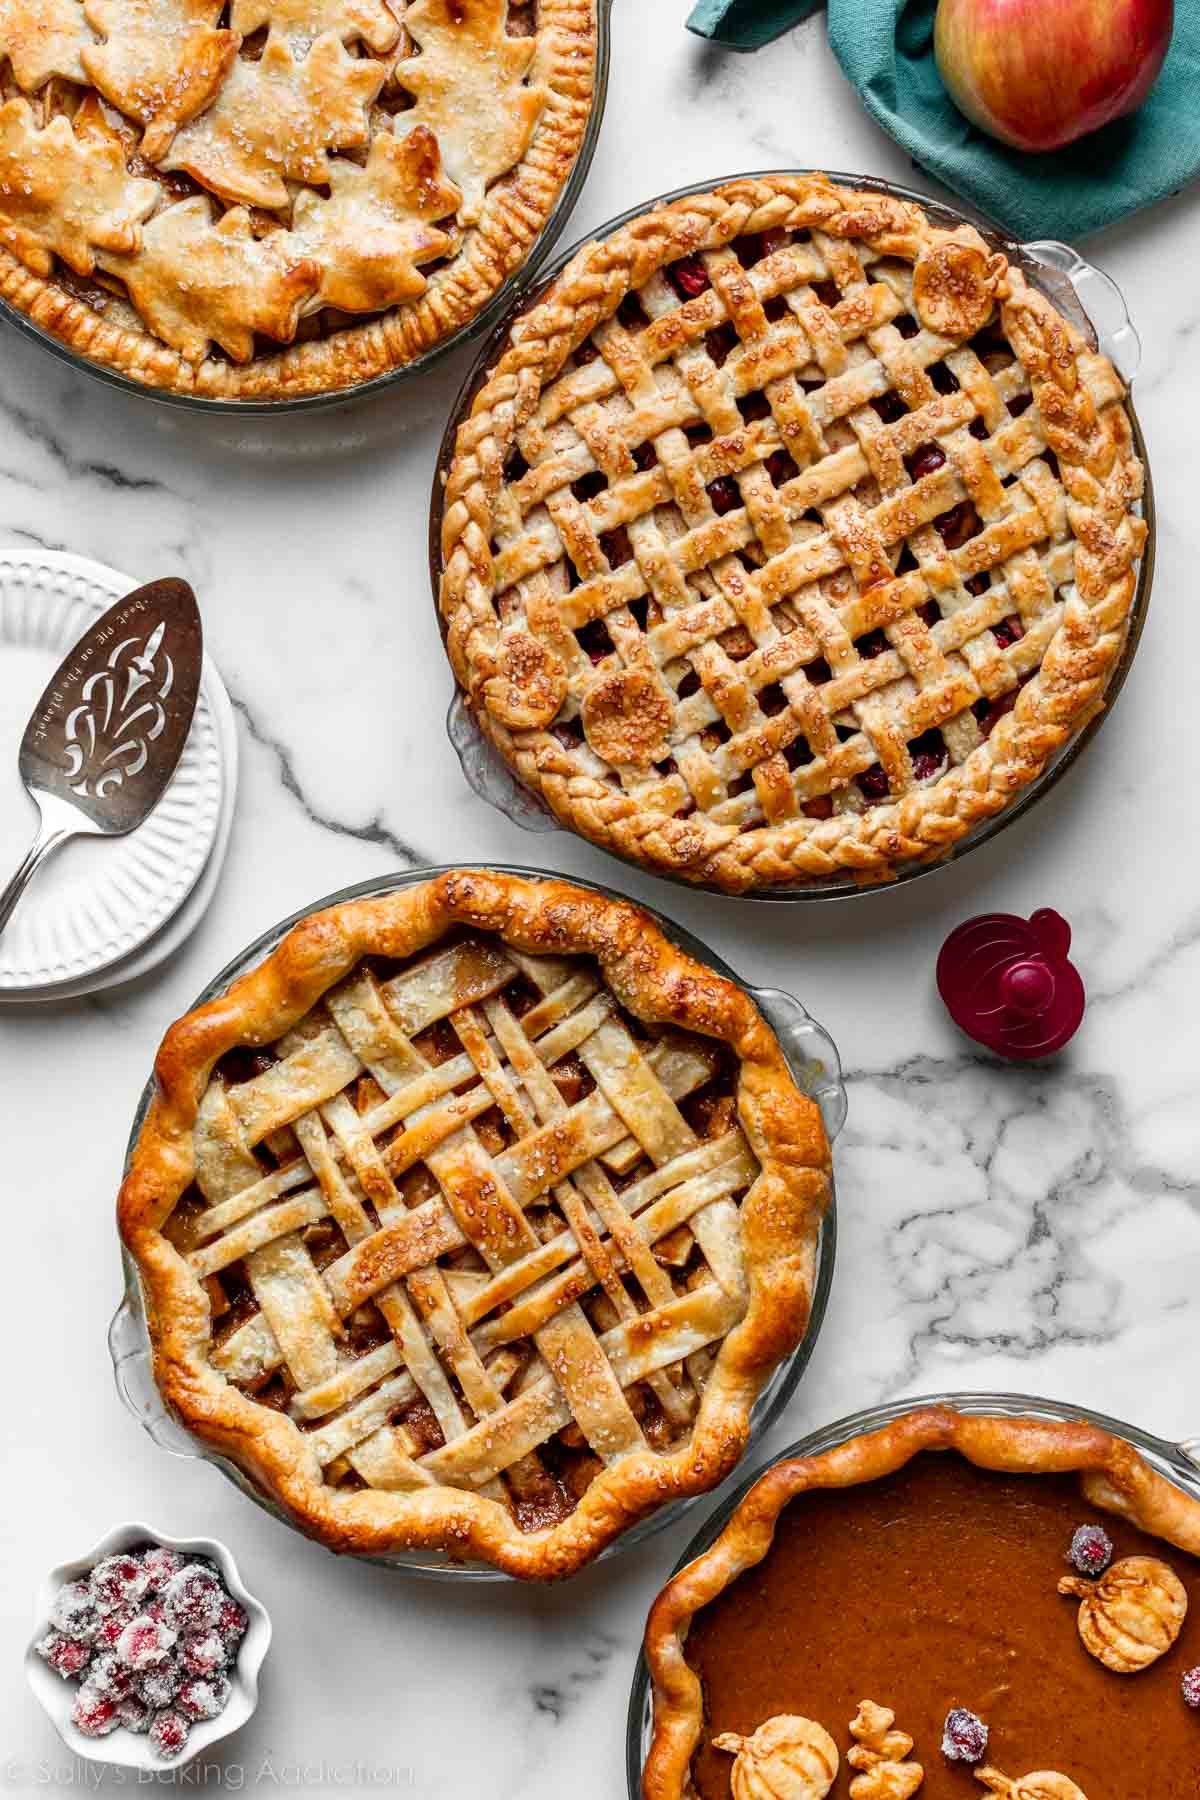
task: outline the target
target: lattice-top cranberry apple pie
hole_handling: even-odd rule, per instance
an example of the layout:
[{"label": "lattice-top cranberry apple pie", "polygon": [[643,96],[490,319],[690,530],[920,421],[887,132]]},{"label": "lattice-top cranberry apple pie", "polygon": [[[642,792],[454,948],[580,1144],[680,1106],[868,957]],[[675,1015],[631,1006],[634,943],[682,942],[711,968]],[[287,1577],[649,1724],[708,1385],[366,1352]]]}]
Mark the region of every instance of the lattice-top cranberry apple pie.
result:
[{"label": "lattice-top cranberry apple pie", "polygon": [[816,1107],[795,1088],[777,1041],[746,994],[674,948],[637,908],[562,883],[461,870],[387,896],[341,904],[298,925],[264,963],[170,1029],[157,1060],[158,1086],[119,1199],[120,1227],[141,1274],[160,1390],[188,1427],[235,1461],[306,1530],[334,1548],[367,1553],[431,1547],[533,1578],[569,1574],[651,1509],[722,1480],[745,1446],[753,1399],[807,1326],[818,1227],[829,1195],[828,1147]]},{"label": "lattice-top cranberry apple pie", "polygon": [[873,881],[944,854],[976,824],[1006,808],[1098,707],[1125,637],[1145,528],[1138,509],[1142,478],[1118,374],[973,228],[938,229],[915,203],[800,176],[742,180],[650,211],[581,251],[513,329],[462,422],[441,499],[441,607],[452,666],[483,733],[561,821],[613,851],[654,868],[737,892],[844,876]]},{"label": "lattice-top cranberry apple pie", "polygon": [[469,322],[525,258],[556,203],[582,143],[593,103],[597,23],[592,0],[0,0],[0,295],[41,327],[97,363],[148,385],[214,398],[276,399],[345,388],[407,363]]}]

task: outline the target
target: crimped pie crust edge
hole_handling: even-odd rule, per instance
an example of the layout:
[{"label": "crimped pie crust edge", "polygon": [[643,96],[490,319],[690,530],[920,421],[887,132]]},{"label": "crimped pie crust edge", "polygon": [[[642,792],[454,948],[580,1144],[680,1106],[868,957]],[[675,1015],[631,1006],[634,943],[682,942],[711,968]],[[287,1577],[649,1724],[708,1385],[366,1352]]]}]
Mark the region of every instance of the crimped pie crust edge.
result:
[{"label": "crimped pie crust edge", "polygon": [[893,1473],[922,1451],[953,1451],[979,1467],[1016,1474],[1078,1473],[1084,1500],[1194,1555],[1200,1555],[1200,1505],[1159,1474],[1131,1444],[1088,1422],[962,1413],[947,1405],[915,1410],[818,1455],[782,1460],[769,1467],[744,1496],[715,1543],[668,1581],[652,1605],[643,1641],[654,1697],[653,1735],[642,1776],[643,1800],[682,1800],[692,1792],[688,1773],[703,1728],[703,1700],[699,1681],[685,1659],[686,1637],[694,1616],[769,1552],[779,1516],[791,1500],[807,1491],[863,1485]]},{"label": "crimped pie crust edge", "polygon": [[[244,1469],[307,1532],[333,1549],[371,1555],[419,1547],[484,1560],[517,1577],[548,1579],[572,1574],[649,1510],[718,1485],[744,1450],[753,1403],[771,1372],[801,1339],[810,1313],[819,1225],[830,1196],[829,1149],[817,1107],[796,1088],[774,1035],[746,994],[674,947],[639,908],[559,882],[457,870],[395,894],[342,904],[301,921],[262,963],[170,1028],[156,1057],[156,1089],[117,1201],[120,1233],[139,1270],[159,1390],[188,1428]],[[303,1436],[290,1420],[246,1398],[207,1363],[212,1324],[203,1288],[160,1228],[193,1176],[193,1123],[213,1065],[232,1045],[272,1043],[367,954],[406,958],[435,943],[458,923],[494,933],[531,954],[592,954],[616,997],[634,1014],[727,1042],[740,1059],[737,1099],[740,1120],[762,1169],[740,1205],[749,1285],[748,1311],[721,1344],[689,1441],[668,1456],[641,1451],[612,1465],[595,1479],[569,1518],[552,1528],[525,1534],[498,1502],[444,1486],[415,1495],[373,1490],[341,1494],[308,1469]]]},{"label": "crimped pie crust edge", "polygon": [[[969,224],[950,232],[935,226],[917,203],[839,186],[818,175],[747,177],[655,207],[579,251],[533,308],[516,318],[507,348],[474,396],[457,434],[442,505],[440,604],[448,656],[476,723],[511,768],[561,822],[619,857],[734,894],[849,875],[864,882],[887,880],[903,865],[937,860],[981,822],[1003,811],[1103,704],[1104,690],[1124,647],[1146,527],[1130,510],[1141,494],[1142,468],[1132,451],[1107,458],[1108,433],[1095,433],[1097,413],[1075,367],[1084,340],[1017,269],[993,253]],[[727,842],[701,817],[673,818],[580,771],[547,730],[513,731],[488,708],[485,695],[494,622],[490,585],[493,492],[516,433],[573,350],[653,273],[669,263],[756,233],[812,227],[912,261],[946,243],[971,245],[998,269],[1004,328],[1032,383],[1060,461],[1087,485],[1090,498],[1071,503],[1078,585],[1090,598],[1069,603],[1037,673],[1019,692],[1015,706],[968,758],[933,784],[858,815],[817,821],[805,817],[740,832]],[[1096,468],[1071,454],[1071,431],[1094,435],[1102,458]]]},{"label": "crimped pie crust edge", "polygon": [[28,322],[104,372],[115,373],[148,387],[209,400],[283,401],[351,389],[409,364],[471,323],[526,259],[553,212],[583,144],[594,109],[599,35],[598,0],[540,0],[541,29],[554,47],[538,66],[550,98],[522,162],[488,191],[480,221],[469,229],[462,251],[431,279],[423,295],[370,321],[259,357],[243,366],[210,357],[195,365],[146,330],[134,331],[112,323],[50,277],[37,276],[9,251],[0,247],[0,297]]}]

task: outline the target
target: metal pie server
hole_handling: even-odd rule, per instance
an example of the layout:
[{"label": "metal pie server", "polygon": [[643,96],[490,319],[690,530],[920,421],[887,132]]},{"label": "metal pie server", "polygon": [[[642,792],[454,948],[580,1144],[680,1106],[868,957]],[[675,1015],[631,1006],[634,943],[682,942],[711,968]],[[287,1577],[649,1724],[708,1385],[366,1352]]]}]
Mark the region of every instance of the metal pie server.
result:
[{"label": "metal pie server", "polygon": [[1,932],[37,868],[50,852],[74,835],[125,835],[143,822],[167,788],[186,743],[196,705],[203,660],[202,625],[194,593],[186,581],[170,578],[152,582],[125,596],[95,621],[67,654],[42,695],[25,730],[19,752],[18,771],[42,818],[39,831],[25,858],[0,895]]}]

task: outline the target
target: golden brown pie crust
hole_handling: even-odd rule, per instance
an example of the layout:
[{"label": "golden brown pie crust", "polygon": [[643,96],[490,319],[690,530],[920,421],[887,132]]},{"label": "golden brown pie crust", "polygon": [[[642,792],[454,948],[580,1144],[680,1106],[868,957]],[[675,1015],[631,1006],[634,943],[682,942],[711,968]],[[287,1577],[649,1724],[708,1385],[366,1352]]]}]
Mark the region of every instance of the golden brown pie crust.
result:
[{"label": "golden brown pie crust", "polygon": [[[348,902],[306,919],[257,967],[169,1029],[156,1060],[157,1086],[119,1197],[120,1233],[140,1272],[159,1390],[188,1428],[234,1461],[307,1532],[336,1550],[370,1554],[422,1547],[489,1561],[512,1575],[548,1579],[573,1573],[644,1514],[677,1498],[712,1488],[728,1473],[745,1447],[752,1404],[770,1373],[799,1341],[808,1322],[818,1228],[829,1197],[829,1151],[817,1107],[796,1089],[775,1037],[745,993],[681,953],[637,908],[561,882],[459,870],[389,896]],[[594,956],[609,990],[632,1017],[724,1043],[737,1058],[736,1113],[759,1169],[738,1207],[746,1276],[744,1309],[717,1349],[687,1441],[670,1455],[638,1450],[608,1462],[567,1518],[544,1529],[523,1532],[503,1505],[465,1487],[432,1485],[411,1493],[326,1486],[309,1440],[286,1414],[258,1404],[213,1367],[211,1310],[201,1280],[162,1230],[197,1170],[195,1127],[215,1063],[235,1046],[272,1045],[366,958],[406,959],[465,926],[529,956]]]},{"label": "golden brown pie crust", "polygon": [[1131,1445],[1088,1423],[967,1414],[936,1405],[914,1411],[824,1453],[775,1463],[751,1488],[714,1544],[669,1581],[650,1610],[643,1646],[653,1685],[653,1735],[642,1778],[644,1800],[681,1800],[691,1792],[689,1770],[703,1730],[703,1698],[699,1682],[686,1657],[686,1641],[693,1618],[747,1570],[763,1560],[771,1546],[779,1516],[791,1500],[807,1491],[857,1486],[889,1476],[923,1451],[953,1451],[982,1469],[1028,1475],[1078,1473],[1082,1495],[1088,1504],[1120,1516],[1141,1530],[1195,1555],[1200,1553],[1200,1504],[1157,1473]]},{"label": "golden brown pie crust", "polygon": [[[886,879],[902,865],[942,857],[975,825],[1008,807],[1097,709],[1124,641],[1145,527],[1135,510],[1143,485],[1119,377],[1024,278],[968,226],[947,233],[910,202],[837,187],[821,176],[748,178],[656,208],[580,251],[533,308],[519,317],[459,428],[442,507],[440,604],[453,671],[485,736],[562,823],[631,861],[736,893],[830,878]],[[995,377],[971,341],[997,309],[1015,367]],[[944,726],[953,755],[935,779],[910,759],[906,742]],[[974,504],[985,529],[944,550],[932,513]],[[1003,589],[1025,632],[1020,644],[994,638]],[[507,673],[537,663],[537,692],[522,706]],[[856,785],[874,755],[889,780],[881,800]],[[739,244],[779,245],[785,232],[801,235],[741,268]],[[672,292],[663,274],[683,260],[693,285]],[[922,480],[913,456],[933,449],[943,466]],[[1012,709],[987,726],[972,719],[1001,700]],[[612,644],[576,639],[597,624],[611,626]],[[929,597],[947,602],[936,624],[921,619]],[[956,386],[935,361],[961,358]],[[633,555],[612,551],[618,527]],[[900,413],[871,409],[900,395]]]},{"label": "golden brown pie crust", "polygon": [[597,49],[596,0],[537,0],[539,47],[534,69],[548,97],[521,162],[488,190],[478,219],[467,227],[458,253],[433,273],[422,294],[382,314],[314,339],[261,353],[242,365],[211,355],[194,363],[152,334],[109,320],[52,275],[40,275],[0,245],[0,298],[84,358],[150,387],[217,400],[284,400],[354,387],[408,364],[471,322],[526,259],[555,205],[577,157],[594,108]]}]

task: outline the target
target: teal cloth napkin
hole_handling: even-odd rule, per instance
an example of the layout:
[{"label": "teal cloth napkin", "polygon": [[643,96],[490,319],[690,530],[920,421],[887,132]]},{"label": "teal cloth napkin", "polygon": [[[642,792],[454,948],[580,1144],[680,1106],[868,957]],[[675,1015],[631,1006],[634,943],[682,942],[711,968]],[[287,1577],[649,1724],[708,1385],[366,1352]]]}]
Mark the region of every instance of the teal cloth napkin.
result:
[{"label": "teal cloth napkin", "polygon": [[[828,35],[840,65],[872,116],[926,170],[1019,238],[1079,238],[1171,194],[1200,173],[1200,0],[1177,0],[1174,35],[1164,68],[1152,93],[1136,114],[1107,126],[1062,151],[1037,154],[1014,151],[979,132],[956,109],[940,81],[933,55],[934,0],[828,0]],[[700,0],[688,22],[692,31],[733,48],[753,50],[818,9],[819,0]]]}]

